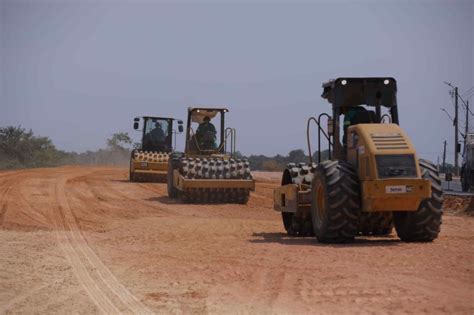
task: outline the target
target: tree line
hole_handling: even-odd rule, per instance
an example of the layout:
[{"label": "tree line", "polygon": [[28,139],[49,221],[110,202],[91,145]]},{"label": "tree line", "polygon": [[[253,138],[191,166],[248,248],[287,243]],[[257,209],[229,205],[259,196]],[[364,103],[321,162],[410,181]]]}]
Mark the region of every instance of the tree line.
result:
[{"label": "tree line", "polygon": [[[302,162],[310,164],[309,155],[306,154],[304,150],[300,149],[296,149],[291,151],[286,155],[280,155],[280,154],[270,157],[263,155],[251,155],[247,157],[242,156],[239,152],[236,154],[238,158],[246,158],[248,159],[253,170],[274,171],[283,171],[288,163],[298,163]],[[321,160],[323,161],[328,159],[328,150],[326,150],[321,152]],[[318,161],[318,152],[314,152],[312,156],[313,163]]]},{"label": "tree line", "polygon": [[[116,133],[106,140],[106,147],[95,151],[88,151],[80,153],[63,151],[56,148],[51,139],[35,135],[32,130],[27,130],[21,127],[7,126],[9,127],[0,127],[0,169],[10,169],[59,166],[64,165],[128,165],[132,148],[139,148],[139,144],[133,142],[131,137],[126,133]],[[288,155],[278,155],[271,157],[263,155],[256,155],[244,156],[237,151],[236,158],[247,158],[251,164],[251,168],[255,170],[278,171],[283,170],[288,163],[309,162],[309,158],[302,149],[297,149],[289,152]],[[322,152],[322,159],[327,159],[328,153],[329,152],[326,151]],[[314,162],[318,160],[316,152],[313,157]]]},{"label": "tree line", "polygon": [[31,129],[27,130],[19,126],[10,126],[6,127],[0,127],[0,169],[10,169],[59,166],[64,165],[128,165],[131,151],[132,140],[127,133],[117,133],[111,136],[106,142],[106,148],[93,151],[88,151],[80,153],[74,152],[67,152],[56,148],[51,139],[35,135]]},{"label": "tree line", "polygon": [[[0,169],[10,169],[59,166],[64,165],[128,165],[132,148],[139,148],[139,144],[133,142],[131,137],[126,133],[116,133],[106,140],[106,147],[95,151],[88,151],[80,153],[63,151],[56,148],[51,139],[35,135],[32,130],[27,130],[21,127],[7,126],[9,127],[0,127]],[[248,159],[253,170],[274,171],[282,171],[288,163],[309,162],[309,156],[301,149],[296,149],[291,151],[286,155],[277,155],[270,157],[263,155],[255,155],[245,156],[236,151],[236,157]],[[321,152],[321,160],[328,160],[328,151],[326,150]],[[452,172],[453,166],[450,164],[446,164],[446,172]],[[318,159],[318,154],[316,151],[312,157],[315,163]]]}]

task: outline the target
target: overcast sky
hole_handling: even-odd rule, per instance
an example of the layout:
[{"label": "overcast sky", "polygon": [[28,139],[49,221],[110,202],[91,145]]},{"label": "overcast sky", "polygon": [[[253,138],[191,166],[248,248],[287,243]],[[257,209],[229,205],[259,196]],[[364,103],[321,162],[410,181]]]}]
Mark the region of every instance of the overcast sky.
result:
[{"label": "overcast sky", "polygon": [[116,131],[126,131],[138,138],[132,127],[133,116],[147,114],[185,118],[187,106],[206,105],[226,106],[230,109],[228,123],[238,130],[238,149],[245,154],[285,154],[291,149],[306,148],[306,118],[330,110],[329,104],[321,98],[321,82],[341,76],[394,76],[398,81],[398,99],[401,124],[411,137],[420,155],[436,161],[442,150],[442,141],[449,140],[448,153],[453,151],[453,128],[447,117],[439,108],[444,107],[452,112],[453,106],[445,81],[458,85],[462,94],[474,85],[474,1],[323,1],[303,2],[243,1],[229,2],[93,1],[14,1],[0,0],[0,126],[19,125],[51,138],[59,149],[81,151],[103,147],[106,138]]}]

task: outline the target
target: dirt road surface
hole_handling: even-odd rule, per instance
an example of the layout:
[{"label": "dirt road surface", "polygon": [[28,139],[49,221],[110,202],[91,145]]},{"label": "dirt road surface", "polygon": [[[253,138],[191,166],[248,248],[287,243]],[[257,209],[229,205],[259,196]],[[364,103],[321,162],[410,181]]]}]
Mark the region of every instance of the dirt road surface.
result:
[{"label": "dirt road surface", "polygon": [[383,238],[363,238],[350,245],[322,245],[312,238],[289,238],[284,234],[279,214],[272,210],[272,189],[278,185],[279,174],[256,173],[257,188],[248,205],[184,205],[167,199],[165,184],[128,183],[126,169],[112,168],[65,167],[0,173],[0,313],[110,313],[221,314],[225,313],[278,314],[346,314],[441,313],[474,314],[474,217],[445,215],[440,237],[435,242],[426,244],[408,244],[399,241],[395,235]]}]

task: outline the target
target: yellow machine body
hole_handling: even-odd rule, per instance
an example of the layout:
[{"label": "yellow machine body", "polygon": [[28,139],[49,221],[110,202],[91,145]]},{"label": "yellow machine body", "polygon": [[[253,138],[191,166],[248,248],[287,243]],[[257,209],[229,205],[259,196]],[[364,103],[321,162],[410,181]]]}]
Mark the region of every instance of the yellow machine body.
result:
[{"label": "yellow machine body", "polygon": [[[348,128],[347,135],[347,160],[357,171],[361,186],[361,211],[366,212],[397,211],[416,211],[419,207],[421,202],[431,196],[431,181],[422,178],[414,146],[403,130],[397,124],[359,124]],[[308,211],[315,196],[311,196],[311,186],[307,184],[292,183],[278,188],[274,190],[274,208],[278,211],[295,213],[299,210]],[[410,174],[404,175],[383,176],[380,172],[380,165],[377,165],[377,160],[381,161],[392,158],[396,161],[401,157],[409,159],[412,166]],[[387,167],[390,172],[396,165]]]},{"label": "yellow machine body", "polygon": [[[274,210],[281,212],[283,226],[289,236],[303,236],[314,235],[322,243],[344,243],[353,241],[356,236],[386,236],[391,234],[394,227],[399,238],[407,242],[423,242],[432,241],[438,237],[442,217],[443,189],[437,166],[429,161],[417,157],[416,151],[408,136],[399,126],[396,79],[389,77],[341,77],[322,84],[323,91],[321,97],[331,104],[332,114],[325,113],[308,118],[306,131],[310,163],[288,163],[283,172],[280,187],[274,190]],[[317,128],[318,148],[314,153],[311,147],[311,133],[310,128],[314,124]],[[322,150],[321,143],[327,146],[327,150]],[[315,152],[317,163],[312,161]],[[325,129],[322,121],[328,122]],[[341,127],[341,117],[345,123]]]},{"label": "yellow machine body", "polygon": [[[354,166],[358,172],[358,176],[361,183],[362,211],[368,212],[377,211],[416,211],[423,200],[431,197],[431,184],[429,180],[421,178],[421,174],[415,148],[407,135],[397,124],[359,124],[348,128],[347,135],[347,161]],[[406,174],[382,174],[381,163],[384,159],[388,160],[393,159],[393,164],[409,162],[411,171]],[[393,168],[396,172],[397,165],[389,165],[384,169],[389,173]]]},{"label": "yellow machine body", "polygon": [[312,201],[311,190],[311,186],[302,184],[288,184],[274,189],[273,195],[274,203],[274,209],[278,211],[283,212],[296,213],[298,210],[307,213],[311,206]]},{"label": "yellow machine body", "polygon": [[[250,171],[250,163],[245,159],[235,158],[235,149],[236,129],[225,126],[225,115],[229,110],[225,108],[197,108],[189,107],[186,132],[185,153],[173,156],[170,163],[168,173],[168,195],[172,198],[179,198],[185,202],[196,203],[234,203],[247,204],[251,191],[255,191],[255,183]],[[208,118],[213,127],[199,131]],[[197,130],[193,130],[193,123]],[[204,135],[208,138],[204,141]]]},{"label": "yellow machine body", "polygon": [[130,165],[130,169],[136,178],[137,179],[142,179],[144,180],[149,179],[153,181],[166,182],[168,167],[169,153],[163,152],[154,152],[150,151],[136,150],[133,154]]}]

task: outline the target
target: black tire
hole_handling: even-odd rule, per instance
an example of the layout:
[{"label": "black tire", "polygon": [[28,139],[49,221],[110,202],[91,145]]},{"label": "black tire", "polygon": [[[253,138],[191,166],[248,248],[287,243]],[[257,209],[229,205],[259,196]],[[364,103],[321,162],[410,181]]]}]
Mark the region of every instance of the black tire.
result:
[{"label": "black tire", "polygon": [[467,171],[466,171],[464,167],[463,166],[461,173],[461,183],[463,192],[468,192],[470,188],[470,184]]},{"label": "black tire", "polygon": [[294,233],[292,233],[290,234],[290,231],[293,218],[294,214],[292,213],[286,212],[282,212],[282,219],[284,227],[288,234],[290,235]]},{"label": "black tire", "polygon": [[[288,212],[283,212],[281,213],[282,217],[282,220],[285,230],[289,236],[297,236],[298,232],[293,230],[292,228],[292,224],[294,216],[294,213]],[[288,166],[287,165],[287,169],[284,170],[281,183],[281,187],[292,183],[292,177],[289,170]]]},{"label": "black tire", "polygon": [[343,243],[352,241],[358,232],[358,225],[360,213],[360,186],[357,175],[352,166],[343,161],[325,161],[316,168],[312,185],[311,192],[313,197],[312,201],[311,214],[314,232],[319,242],[330,243]]},{"label": "black tire", "polygon": [[422,175],[422,178],[430,180],[432,193],[430,198],[422,201],[417,211],[413,212],[393,212],[395,227],[398,235],[404,242],[430,242],[437,238],[440,231],[440,226],[442,222],[442,205],[443,201],[442,196],[442,187],[437,167],[429,161],[419,159],[419,164]]},{"label": "black tire", "polygon": [[135,177],[135,173],[132,170],[133,159],[135,151],[134,149],[131,153],[129,169],[129,180],[130,182],[134,182],[136,181]]},{"label": "black tire", "polygon": [[282,212],[282,220],[286,231],[289,236],[301,236],[299,237],[308,236],[314,236],[312,225],[310,219],[298,218],[294,213]]},{"label": "black tire", "polygon": [[173,172],[174,170],[179,168],[180,162],[179,158],[181,157],[181,154],[177,153],[172,153],[170,156],[168,164],[167,183],[168,197],[174,199],[178,198],[179,196],[179,191],[173,184]]}]

